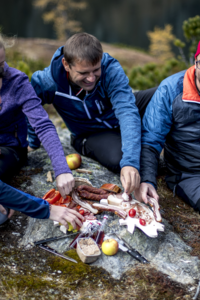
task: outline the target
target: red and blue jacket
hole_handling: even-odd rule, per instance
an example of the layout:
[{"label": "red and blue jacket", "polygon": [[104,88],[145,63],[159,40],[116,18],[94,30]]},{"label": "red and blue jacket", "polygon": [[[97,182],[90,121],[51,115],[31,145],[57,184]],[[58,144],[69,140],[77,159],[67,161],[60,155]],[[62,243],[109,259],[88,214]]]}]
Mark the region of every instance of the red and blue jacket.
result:
[{"label": "red and blue jacket", "polygon": [[185,71],[180,72],[169,77],[162,82],[155,93],[147,107],[142,122],[142,140],[141,163],[141,182],[149,182],[156,187],[156,180],[159,156],[159,155],[164,147],[165,162],[170,174],[174,174],[179,175],[183,173],[194,174],[200,174],[200,96],[195,83],[195,69],[194,66]]}]

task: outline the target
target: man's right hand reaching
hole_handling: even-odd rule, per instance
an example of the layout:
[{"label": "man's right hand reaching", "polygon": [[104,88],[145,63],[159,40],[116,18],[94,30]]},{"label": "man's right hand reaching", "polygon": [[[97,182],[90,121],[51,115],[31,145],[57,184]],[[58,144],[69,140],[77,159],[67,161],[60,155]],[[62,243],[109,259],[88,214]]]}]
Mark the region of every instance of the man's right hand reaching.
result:
[{"label": "man's right hand reaching", "polygon": [[158,201],[159,201],[159,197],[153,185],[152,184],[143,182],[144,183],[141,183],[139,188],[134,191],[134,195],[136,199],[137,200],[141,202],[145,202],[147,205],[148,201],[147,196],[151,197]]},{"label": "man's right hand reaching", "polygon": [[76,211],[72,209],[67,208],[54,205],[51,206],[51,207],[49,219],[60,222],[63,225],[67,228],[68,228],[68,224],[67,222],[71,223],[74,229],[75,229],[78,227],[82,227],[83,223],[85,220],[85,218],[80,214]]}]

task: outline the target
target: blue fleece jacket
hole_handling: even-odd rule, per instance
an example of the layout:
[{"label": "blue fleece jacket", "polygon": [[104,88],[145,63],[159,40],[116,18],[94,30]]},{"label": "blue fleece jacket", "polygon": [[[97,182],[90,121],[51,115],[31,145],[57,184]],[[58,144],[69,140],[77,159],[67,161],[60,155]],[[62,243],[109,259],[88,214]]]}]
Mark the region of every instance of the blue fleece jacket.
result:
[{"label": "blue fleece jacket", "polygon": [[49,218],[50,213],[49,210],[49,204],[48,202],[44,200],[30,195],[16,189],[4,183],[0,180],[0,204],[6,207],[14,210],[19,211],[31,217],[37,218],[40,219],[45,219]]},{"label": "blue fleece jacket", "polygon": [[66,75],[66,72],[62,64],[63,52],[63,47],[60,47],[55,53],[52,59],[50,66],[42,71],[38,71],[33,74],[31,82],[37,94],[42,100],[43,104],[48,103],[52,103],[65,122],[68,128],[74,136],[86,136],[93,133],[107,129],[111,129],[120,128],[122,141],[122,149],[123,155],[120,164],[121,168],[125,166],[132,166],[139,170],[141,143],[141,122],[138,110],[135,103],[135,98],[129,85],[129,81],[118,61],[105,52],[103,55],[101,65],[102,71],[100,79],[91,93],[86,94],[83,100],[74,95]]}]

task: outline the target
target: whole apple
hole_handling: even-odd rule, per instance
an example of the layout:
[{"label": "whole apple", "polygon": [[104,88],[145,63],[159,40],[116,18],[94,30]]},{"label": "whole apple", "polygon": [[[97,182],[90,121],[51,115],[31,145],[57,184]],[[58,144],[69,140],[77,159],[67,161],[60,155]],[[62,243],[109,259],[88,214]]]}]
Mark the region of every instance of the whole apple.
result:
[{"label": "whole apple", "polygon": [[66,156],[66,160],[68,165],[71,170],[77,169],[81,164],[82,160],[81,161],[81,156],[79,154],[75,153],[71,154],[70,154]]},{"label": "whole apple", "polygon": [[115,255],[118,251],[118,242],[114,239],[111,238],[106,240],[102,243],[102,252],[106,255]]}]

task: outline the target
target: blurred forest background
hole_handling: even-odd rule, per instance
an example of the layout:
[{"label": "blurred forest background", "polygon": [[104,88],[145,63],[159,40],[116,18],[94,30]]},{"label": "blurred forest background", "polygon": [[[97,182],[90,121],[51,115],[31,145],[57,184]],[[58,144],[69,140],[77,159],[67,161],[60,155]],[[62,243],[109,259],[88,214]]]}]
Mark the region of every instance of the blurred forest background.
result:
[{"label": "blurred forest background", "polygon": [[7,60],[10,65],[24,71],[30,77],[35,70],[42,69],[49,64],[50,59],[57,47],[63,44],[68,37],[77,31],[85,31],[94,35],[102,42],[104,50],[119,60],[129,78],[131,86],[135,89],[145,89],[157,85],[166,77],[190,66],[194,62],[193,58],[197,44],[200,39],[200,17],[198,13],[200,9],[200,0],[192,0],[103,0],[99,1],[95,0],[9,0],[5,1],[1,0],[0,23],[0,30],[7,39],[9,45],[15,39],[15,46],[7,49]]}]

